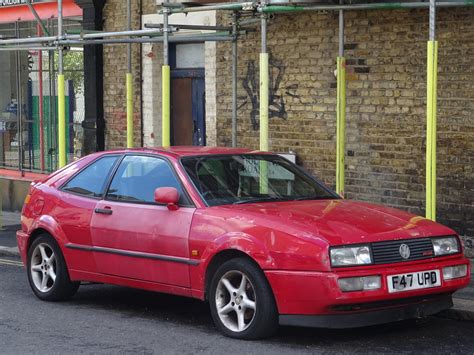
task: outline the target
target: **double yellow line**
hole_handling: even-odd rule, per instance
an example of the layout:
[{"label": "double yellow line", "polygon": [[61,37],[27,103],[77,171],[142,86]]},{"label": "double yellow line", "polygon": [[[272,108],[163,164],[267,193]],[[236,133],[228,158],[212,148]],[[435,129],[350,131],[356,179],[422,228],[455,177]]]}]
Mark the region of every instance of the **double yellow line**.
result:
[{"label": "double yellow line", "polygon": [[18,266],[22,267],[24,263],[16,261],[7,259],[0,259],[0,264],[5,265]]}]

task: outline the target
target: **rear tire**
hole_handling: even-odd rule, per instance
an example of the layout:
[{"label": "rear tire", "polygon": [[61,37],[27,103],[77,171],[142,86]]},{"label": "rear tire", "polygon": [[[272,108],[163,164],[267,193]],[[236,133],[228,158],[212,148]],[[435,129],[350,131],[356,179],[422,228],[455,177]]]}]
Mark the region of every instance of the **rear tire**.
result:
[{"label": "rear tire", "polygon": [[71,282],[69,276],[65,261],[61,251],[56,241],[48,234],[44,233],[34,240],[28,251],[27,268],[28,281],[35,295],[40,299],[46,301],[60,301],[69,299],[76,293],[79,287],[80,283],[76,282]]},{"label": "rear tire", "polygon": [[217,328],[226,336],[239,339],[256,339],[268,337],[275,333],[278,327],[278,314],[272,290],[262,270],[253,262],[245,258],[236,258],[223,263],[214,274],[210,284],[209,299],[211,314]]}]

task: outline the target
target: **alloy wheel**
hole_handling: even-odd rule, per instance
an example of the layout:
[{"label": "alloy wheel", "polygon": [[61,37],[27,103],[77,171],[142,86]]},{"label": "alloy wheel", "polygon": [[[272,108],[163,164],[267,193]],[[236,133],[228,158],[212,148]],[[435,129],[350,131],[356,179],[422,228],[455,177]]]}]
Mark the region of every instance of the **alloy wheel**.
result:
[{"label": "alloy wheel", "polygon": [[254,287],[247,276],[242,272],[233,270],[226,273],[222,276],[218,283],[215,298],[217,312],[220,319],[225,327],[234,332],[241,332],[245,330],[251,325],[256,313],[257,309],[256,295]]},{"label": "alloy wheel", "polygon": [[45,243],[41,243],[36,246],[32,254],[31,253],[30,271],[33,282],[38,291],[45,293],[50,291],[53,287],[56,281],[57,270],[56,257],[51,247]]}]

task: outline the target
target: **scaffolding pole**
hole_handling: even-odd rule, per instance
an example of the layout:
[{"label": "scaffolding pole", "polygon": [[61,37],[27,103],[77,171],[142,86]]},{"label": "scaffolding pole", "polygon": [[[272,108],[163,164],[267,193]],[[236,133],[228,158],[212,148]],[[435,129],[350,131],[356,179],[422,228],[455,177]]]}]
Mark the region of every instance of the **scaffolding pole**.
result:
[{"label": "scaffolding pole", "polygon": [[[266,14],[261,14],[261,42],[260,65],[260,103],[259,110],[260,132],[260,151],[269,151],[269,105],[269,70],[268,63],[269,61],[267,49],[267,18]],[[260,163],[260,194],[268,194],[268,166],[267,162],[262,160]]]},{"label": "scaffolding pole", "polygon": [[[21,63],[20,52],[16,51],[15,55],[16,63],[16,77],[17,83],[16,87],[17,95],[17,115],[18,149],[19,156],[18,163],[18,167],[23,176],[23,126],[23,106],[21,82]],[[20,32],[19,23],[17,20],[15,23],[15,34],[18,39],[20,36]]]},{"label": "scaffolding pole", "polygon": [[170,11],[170,9],[166,6],[170,0],[166,0],[163,4],[163,51],[162,81],[162,147],[169,147],[171,143],[170,134],[170,77],[169,54],[169,36],[169,26],[168,22]]},{"label": "scaffolding pole", "polygon": [[[127,148],[133,148],[133,137],[134,133],[133,120],[133,88],[132,83],[131,60],[131,42],[127,46],[127,62],[126,85],[126,104],[127,126]],[[127,0],[127,30],[131,32],[131,0]]]},{"label": "scaffolding pole", "polygon": [[27,0],[26,2],[28,7],[35,18],[36,21],[40,27],[43,33],[49,36],[49,33],[40,17],[39,16],[31,2],[31,0]]},{"label": "scaffolding pole", "polygon": [[339,54],[337,58],[337,95],[336,130],[336,191],[339,195],[344,196],[345,182],[345,147],[346,103],[346,67],[344,55],[344,15],[343,10],[339,10]]},{"label": "scaffolding pole", "polygon": [[436,0],[430,0],[429,23],[429,40],[427,44],[427,124],[426,163],[426,218],[435,221],[436,219],[436,173],[437,117],[437,73],[438,65],[437,61],[438,53],[438,43],[435,36],[436,16]]},{"label": "scaffolding pole", "polygon": [[[59,45],[58,52],[58,78],[57,76],[58,84],[57,82],[58,90],[58,140],[59,162],[59,168],[63,167],[67,164],[66,147],[66,126],[65,103],[65,81],[63,71],[63,48]],[[62,0],[58,0],[58,39],[62,39],[63,33],[63,23],[62,4]]]},{"label": "scaffolding pole", "polygon": [[237,58],[238,56],[237,51],[238,29],[238,19],[239,15],[237,11],[234,11],[232,18],[232,33],[233,37],[232,46],[232,147],[237,147]]},{"label": "scaffolding pole", "polygon": [[[41,49],[38,53],[38,68],[39,86],[38,91],[39,89],[38,99],[39,97],[39,129],[40,151],[40,167],[41,171],[45,171],[44,146],[44,114],[43,103],[44,99],[43,92],[43,54]],[[42,36],[42,29],[45,27],[38,24],[37,29],[38,35]]]}]

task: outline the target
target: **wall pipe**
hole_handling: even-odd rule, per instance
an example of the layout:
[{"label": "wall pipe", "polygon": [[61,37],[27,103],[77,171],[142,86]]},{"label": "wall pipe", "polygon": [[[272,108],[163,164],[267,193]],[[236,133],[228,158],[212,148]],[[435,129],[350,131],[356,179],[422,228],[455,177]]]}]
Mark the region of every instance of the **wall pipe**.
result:
[{"label": "wall pipe", "polygon": [[[189,7],[188,8],[182,7],[169,7],[170,14],[179,13],[202,12],[203,11],[225,10],[232,11],[244,11],[242,10],[252,11],[257,6],[256,2],[242,2],[238,3],[228,3],[208,5],[203,6]],[[167,8],[167,5],[163,3],[163,7]]]},{"label": "wall pipe", "polygon": [[345,136],[346,114],[346,64],[344,56],[344,10],[339,10],[339,55],[337,58],[337,87],[336,120],[336,191],[339,195],[344,196],[345,190]]},{"label": "wall pipe", "polygon": [[[168,34],[169,30],[168,18],[170,13],[170,9],[168,7],[164,7],[162,11],[163,13],[163,55],[162,78],[162,147],[169,147],[171,143],[170,134],[171,136],[170,127],[170,99],[171,101],[170,92],[170,77],[169,54],[169,38]],[[165,0],[163,6],[166,6],[169,2],[169,0]]]},{"label": "wall pipe", "polygon": [[427,116],[426,171],[426,210],[425,212],[426,218],[435,221],[436,219],[436,169],[437,161],[436,157],[437,133],[437,75],[438,65],[437,61],[438,53],[438,43],[435,38],[436,14],[436,0],[430,0],[429,27],[429,40],[427,44]]},{"label": "wall pipe", "polygon": [[[409,3],[395,2],[390,3],[378,3],[362,4],[340,5],[316,5],[310,6],[289,4],[287,5],[268,5],[264,7],[259,7],[256,11],[266,13],[276,13],[297,12],[308,11],[355,10],[382,10],[405,9],[429,8],[429,3],[423,2],[413,2]],[[474,6],[474,0],[465,0],[461,1],[446,1],[437,3],[437,7],[449,7],[470,6]]]},{"label": "wall pipe", "polygon": [[[131,62],[131,43],[127,43],[127,62],[126,85],[126,102],[127,140],[127,148],[133,148],[133,136],[134,132],[133,121],[133,87],[132,83]],[[127,30],[131,32],[131,0],[127,0]]]},{"label": "wall pipe", "polygon": [[238,21],[239,15],[237,11],[234,11],[232,18],[232,33],[233,37],[232,46],[232,147],[237,147],[237,59],[238,55],[237,51],[238,29]]}]

